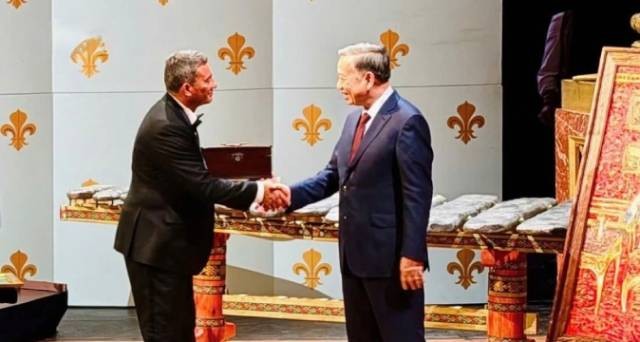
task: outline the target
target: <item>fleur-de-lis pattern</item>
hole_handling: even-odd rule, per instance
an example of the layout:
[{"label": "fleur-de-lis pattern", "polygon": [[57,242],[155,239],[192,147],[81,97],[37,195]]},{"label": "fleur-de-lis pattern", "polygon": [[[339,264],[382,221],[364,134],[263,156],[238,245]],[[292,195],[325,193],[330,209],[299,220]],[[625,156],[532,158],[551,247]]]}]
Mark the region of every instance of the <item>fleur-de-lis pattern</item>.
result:
[{"label": "fleur-de-lis pattern", "polygon": [[476,139],[475,132],[473,127],[477,125],[478,129],[483,127],[485,123],[485,118],[481,115],[474,115],[476,108],[473,104],[466,101],[457,107],[458,116],[452,116],[447,119],[447,126],[452,129],[453,129],[457,126],[459,130],[458,135],[454,139],[460,139],[466,144],[472,139]]},{"label": "fleur-de-lis pattern", "polygon": [[28,2],[25,0],[7,0],[7,4],[11,5],[12,6],[16,9],[18,9],[24,4]]},{"label": "fleur-de-lis pattern", "polygon": [[17,111],[13,113],[9,116],[10,124],[5,124],[0,127],[0,132],[4,137],[11,133],[12,137],[9,145],[14,147],[18,151],[22,149],[27,144],[26,139],[26,134],[33,135],[36,133],[37,127],[32,123],[27,123],[28,118],[27,114],[18,109]]},{"label": "fleur-de-lis pattern", "polygon": [[304,136],[302,139],[312,146],[322,139],[320,136],[320,129],[322,128],[326,131],[330,130],[332,126],[331,120],[324,118],[320,119],[322,112],[321,108],[313,104],[311,104],[303,109],[303,119],[298,118],[293,121],[292,126],[296,131],[303,129],[305,130]]},{"label": "fleur-de-lis pattern", "polygon": [[5,273],[12,273],[21,280],[24,281],[27,275],[31,276],[35,276],[37,273],[37,267],[32,264],[27,264],[28,255],[19,250],[14,253],[10,256],[11,265],[3,265],[0,272]]},{"label": "fleur-de-lis pattern", "polygon": [[227,56],[230,61],[227,70],[231,70],[236,75],[246,68],[243,60],[246,56],[249,60],[255,56],[255,50],[249,46],[244,47],[246,41],[245,37],[236,32],[236,33],[228,37],[227,42],[230,47],[225,47],[218,50],[218,55],[221,60],[225,60]]},{"label": "fleur-de-lis pattern", "polygon": [[399,34],[389,29],[380,35],[380,40],[387,50],[390,60],[390,65],[391,69],[393,69],[400,66],[397,55],[400,54],[405,57],[409,53],[410,49],[408,45],[403,43],[398,44],[400,38]]},{"label": "fleur-de-lis pattern", "polygon": [[470,249],[462,249],[457,252],[457,258],[460,262],[452,262],[448,264],[447,269],[448,273],[453,275],[457,271],[459,275],[458,281],[455,283],[461,285],[466,291],[471,285],[476,283],[475,279],[474,281],[473,271],[475,271],[479,274],[484,271],[484,267],[481,262],[476,261],[472,263],[475,256],[475,252]]},{"label": "fleur-de-lis pattern", "polygon": [[327,277],[332,271],[332,266],[326,263],[319,263],[322,258],[321,253],[313,249],[311,249],[303,253],[303,257],[304,263],[297,263],[293,265],[293,271],[296,275],[300,275],[300,273],[306,273],[304,285],[314,290],[317,286],[322,284],[320,281],[320,273],[324,273]]},{"label": "fleur-de-lis pattern", "polygon": [[103,64],[107,62],[109,57],[109,54],[100,36],[87,39],[83,41],[77,46],[75,47],[70,56],[74,64],[82,63],[82,73],[88,78],[90,78],[99,72],[97,68],[97,63],[99,62]]},{"label": "fleur-de-lis pattern", "polygon": [[158,0],[159,3],[163,6],[165,6],[168,2],[170,0]]},{"label": "fleur-de-lis pattern", "polygon": [[98,185],[99,183],[95,180],[91,178],[90,178],[81,183],[81,187],[89,187],[94,185]]}]

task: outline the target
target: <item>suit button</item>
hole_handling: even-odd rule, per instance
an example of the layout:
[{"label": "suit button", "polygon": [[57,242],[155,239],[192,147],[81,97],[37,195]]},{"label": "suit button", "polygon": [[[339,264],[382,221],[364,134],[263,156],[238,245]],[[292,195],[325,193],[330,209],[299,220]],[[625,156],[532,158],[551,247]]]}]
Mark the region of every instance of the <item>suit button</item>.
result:
[{"label": "suit button", "polygon": [[346,192],[347,190],[347,186],[346,185],[342,187],[343,192]]},{"label": "suit button", "polygon": [[345,216],[347,215],[343,216],[343,220],[347,221],[345,220],[347,220],[347,216]]}]

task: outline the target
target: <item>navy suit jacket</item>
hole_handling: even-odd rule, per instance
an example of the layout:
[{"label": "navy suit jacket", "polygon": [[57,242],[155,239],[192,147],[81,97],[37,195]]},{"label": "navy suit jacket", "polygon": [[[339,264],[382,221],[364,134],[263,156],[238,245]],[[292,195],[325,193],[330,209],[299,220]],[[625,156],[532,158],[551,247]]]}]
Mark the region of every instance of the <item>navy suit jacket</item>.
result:
[{"label": "navy suit jacket", "polygon": [[339,248],[341,268],[348,266],[350,273],[360,277],[388,277],[397,272],[400,256],[423,261],[428,269],[426,237],[432,194],[431,168],[433,157],[428,124],[418,109],[394,91],[371,123],[353,160],[349,162],[350,150],[361,110],[355,111],[348,115],[341,135],[327,166],[313,177],[292,185],[291,211],[327,197],[340,190]]}]

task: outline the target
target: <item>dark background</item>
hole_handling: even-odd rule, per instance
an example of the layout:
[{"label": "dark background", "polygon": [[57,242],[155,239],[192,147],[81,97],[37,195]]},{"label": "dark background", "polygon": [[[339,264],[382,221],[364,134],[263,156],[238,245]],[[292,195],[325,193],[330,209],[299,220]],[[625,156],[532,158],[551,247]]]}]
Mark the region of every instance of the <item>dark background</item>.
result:
[{"label": "dark background", "polygon": [[[539,0],[534,1],[503,0],[502,74],[503,94],[503,199],[540,196],[555,197],[554,174],[554,127],[545,125],[536,117],[541,108],[541,100],[537,92],[536,75],[542,59],[548,25],[553,14],[570,8],[575,9],[580,24],[576,21],[576,32],[572,38],[574,54],[571,59],[572,69],[584,73],[596,73],[601,45],[628,46],[640,36],[632,31],[628,23],[632,14],[640,11],[640,0],[578,1]],[[532,255],[528,256],[528,294],[530,302],[552,301],[556,280],[556,270],[555,255]]]}]

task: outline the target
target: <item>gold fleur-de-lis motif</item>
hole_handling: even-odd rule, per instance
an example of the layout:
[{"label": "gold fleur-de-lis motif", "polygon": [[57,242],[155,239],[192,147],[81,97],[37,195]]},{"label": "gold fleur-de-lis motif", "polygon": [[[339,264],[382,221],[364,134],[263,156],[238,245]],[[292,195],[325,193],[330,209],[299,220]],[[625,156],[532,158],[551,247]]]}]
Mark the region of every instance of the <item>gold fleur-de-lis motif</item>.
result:
[{"label": "gold fleur-de-lis motif", "polygon": [[462,249],[457,252],[457,259],[461,262],[452,262],[448,264],[447,269],[448,273],[453,274],[457,271],[459,275],[458,281],[455,283],[460,285],[466,290],[472,284],[476,283],[473,276],[473,271],[477,271],[478,275],[484,271],[484,267],[481,262],[476,261],[472,263],[475,256],[475,252],[470,249]]},{"label": "gold fleur-de-lis motif", "polygon": [[452,116],[448,118],[447,123],[448,127],[452,129],[458,125],[459,133],[455,138],[460,139],[466,144],[472,139],[478,138],[474,134],[473,126],[477,125],[478,128],[482,128],[485,123],[485,118],[481,115],[474,115],[476,108],[473,104],[466,101],[457,107],[458,116]]},{"label": "gold fleur-de-lis motif", "polygon": [[399,39],[399,34],[389,29],[380,35],[380,40],[387,50],[390,60],[390,65],[391,69],[399,66],[397,55],[400,54],[405,57],[409,52],[409,46],[403,43],[398,45]]},{"label": "gold fleur-de-lis motif", "polygon": [[107,62],[109,54],[105,47],[101,37],[95,37],[89,38],[81,42],[72,52],[70,56],[72,61],[77,64],[82,62],[82,73],[88,78],[90,78],[98,72],[97,67],[97,63],[99,62],[103,64]]},{"label": "gold fleur-de-lis motif", "polygon": [[17,9],[28,1],[24,0],[7,0],[7,4],[11,5],[12,6],[16,9]]},{"label": "gold fleur-de-lis motif", "polygon": [[11,255],[10,260],[13,265],[3,265],[0,272],[7,273],[12,273],[21,280],[24,281],[27,274],[34,276],[37,272],[37,267],[31,264],[27,264],[28,256],[24,253],[19,250]]},{"label": "gold fleur-de-lis motif", "polygon": [[311,249],[303,253],[303,257],[304,263],[297,263],[293,265],[293,271],[297,276],[302,272],[306,274],[304,284],[311,289],[315,289],[317,286],[322,284],[320,281],[320,273],[323,271],[326,277],[331,273],[332,269],[331,265],[324,263],[319,263],[322,258],[321,253],[313,249]]},{"label": "gold fleur-de-lis motif", "polygon": [[158,0],[159,3],[163,6],[165,6],[168,2],[170,0]]},{"label": "gold fleur-de-lis motif", "polygon": [[322,127],[326,131],[330,130],[332,126],[331,120],[325,118],[319,119],[322,114],[322,109],[312,104],[303,109],[303,113],[304,119],[295,119],[292,124],[292,127],[297,131],[304,127],[305,133],[302,139],[308,142],[312,146],[323,138],[320,137],[320,130]]},{"label": "gold fleur-de-lis motif", "polygon": [[255,51],[252,47],[248,46],[247,47],[243,47],[245,43],[245,37],[236,32],[236,33],[228,37],[227,42],[230,48],[226,47],[222,48],[218,50],[218,55],[221,60],[225,60],[225,57],[229,57],[230,63],[228,68],[227,66],[227,70],[231,70],[236,75],[246,68],[244,64],[243,58],[246,57],[250,59],[254,57]]},{"label": "gold fleur-de-lis motif", "polygon": [[26,139],[26,134],[34,135],[36,131],[36,126],[31,123],[26,123],[28,118],[27,114],[23,112],[18,109],[15,113],[10,114],[9,119],[12,124],[5,124],[0,127],[0,134],[6,136],[10,133],[12,136],[11,141],[9,145],[14,147],[18,151],[27,144]]},{"label": "gold fleur-de-lis motif", "polygon": [[89,187],[94,185],[98,185],[99,183],[95,180],[91,178],[88,179],[81,183],[81,187]]}]

